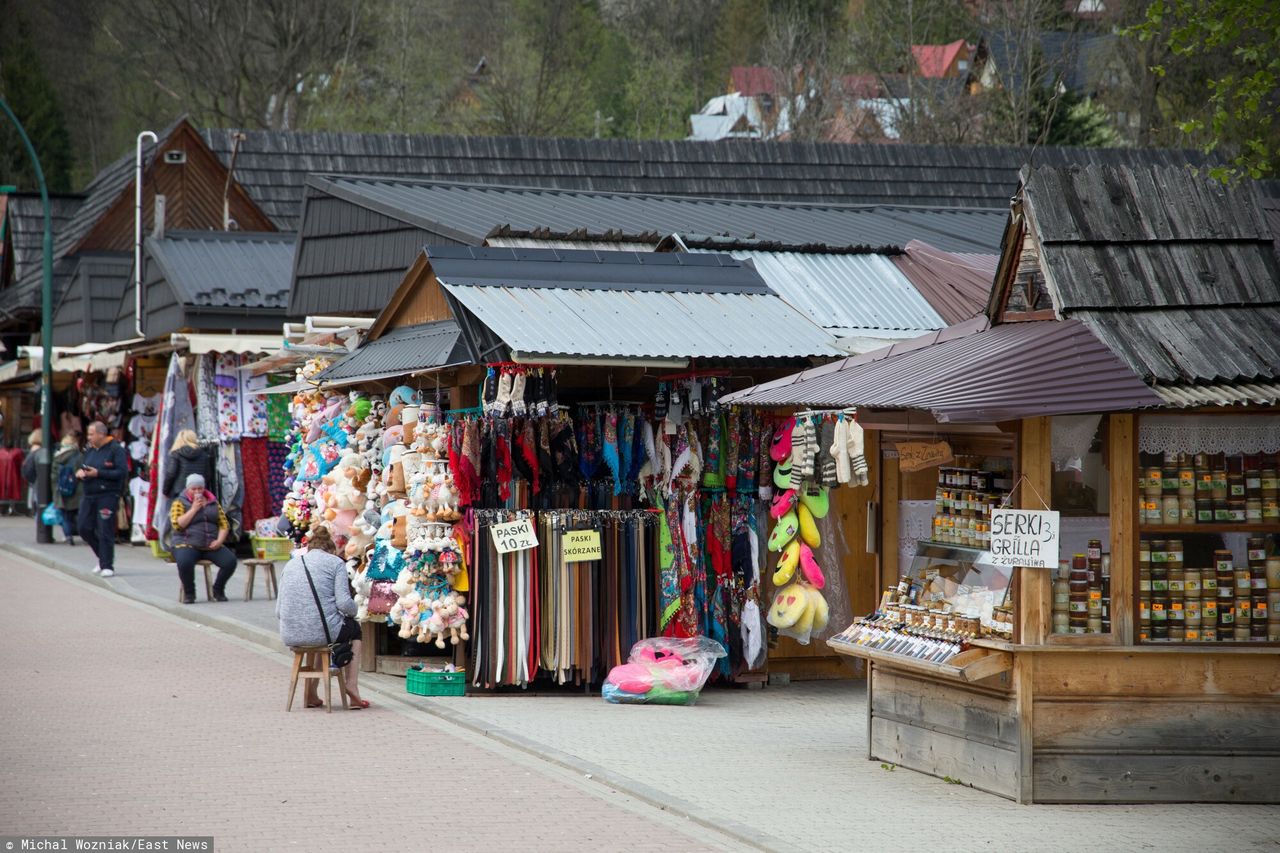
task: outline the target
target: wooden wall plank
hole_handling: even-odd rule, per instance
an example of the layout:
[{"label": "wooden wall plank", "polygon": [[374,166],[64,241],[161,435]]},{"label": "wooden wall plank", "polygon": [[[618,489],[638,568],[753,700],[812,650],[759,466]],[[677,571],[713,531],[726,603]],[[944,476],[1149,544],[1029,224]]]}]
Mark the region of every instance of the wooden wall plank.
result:
[{"label": "wooden wall plank", "polygon": [[1280,696],[1252,701],[1183,700],[1109,701],[1040,700],[1035,703],[1034,742],[1038,755],[1048,751],[1065,751],[1089,753],[1112,751],[1165,753],[1194,752],[1247,754],[1253,752],[1280,754]]},{"label": "wooden wall plank", "polygon": [[1132,413],[1110,415],[1107,460],[1110,478],[1111,539],[1110,543],[1112,636],[1119,645],[1132,645],[1135,640],[1135,588],[1137,538],[1137,511],[1135,491],[1137,456],[1135,418]]},{"label": "wooden wall plank", "polygon": [[920,727],[1011,749],[1016,748],[1018,741],[1018,728],[1011,699],[968,689],[961,685],[897,674],[877,665],[874,670],[874,691],[870,700],[871,713],[875,716],[908,723]]},{"label": "wooden wall plank", "polygon": [[1036,803],[1079,803],[1100,802],[1123,803],[1185,802],[1274,803],[1280,801],[1280,787],[1275,780],[1280,777],[1280,756],[1063,755],[1037,755],[1034,768]]},{"label": "wooden wall plank", "polygon": [[886,761],[941,778],[945,777],[975,788],[1010,798],[1015,796],[1016,755],[1012,749],[993,746],[877,717],[871,720],[871,751],[873,759]]},{"label": "wooden wall plank", "polygon": [[1225,650],[1220,654],[1200,653],[1181,654],[1171,648],[1167,653],[1108,653],[1104,660],[1086,650],[1076,653],[1059,652],[1038,654],[1034,674],[1034,691],[1037,701],[1049,697],[1114,697],[1207,696],[1269,697],[1280,694],[1280,655],[1258,654],[1241,655]]}]

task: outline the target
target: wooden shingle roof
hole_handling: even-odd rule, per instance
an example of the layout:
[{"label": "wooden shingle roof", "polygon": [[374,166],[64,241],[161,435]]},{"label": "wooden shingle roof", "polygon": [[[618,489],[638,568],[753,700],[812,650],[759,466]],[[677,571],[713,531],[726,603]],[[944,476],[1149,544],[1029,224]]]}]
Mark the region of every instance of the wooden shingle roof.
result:
[{"label": "wooden shingle roof", "polygon": [[[695,196],[738,200],[1005,208],[1018,184],[1018,170],[1032,159],[1030,147],[855,144],[726,140],[713,142],[260,131],[246,131],[236,158],[235,178],[281,230],[296,230],[308,173],[401,177],[528,187]],[[1039,148],[1033,156],[1038,165],[1089,163],[1136,166],[1201,164],[1206,155],[1186,150]],[[202,138],[225,164],[229,163],[235,130],[205,129]]]}]

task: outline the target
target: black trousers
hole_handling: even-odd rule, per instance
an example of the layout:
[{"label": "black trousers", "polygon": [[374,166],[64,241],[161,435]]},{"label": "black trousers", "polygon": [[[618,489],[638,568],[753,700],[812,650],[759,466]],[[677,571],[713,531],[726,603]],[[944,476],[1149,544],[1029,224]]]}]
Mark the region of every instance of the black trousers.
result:
[{"label": "black trousers", "polygon": [[118,493],[82,495],[78,516],[78,526],[81,537],[90,547],[95,554],[100,568],[114,570],[114,560],[116,525],[116,514],[120,500]]},{"label": "black trousers", "polygon": [[199,549],[187,546],[175,546],[172,553],[177,567],[181,583],[185,594],[192,597],[195,593],[194,572],[197,561],[203,559],[211,560],[219,569],[213,585],[215,595],[224,593],[226,584],[235,572],[237,561],[233,552],[225,545],[215,549]]}]

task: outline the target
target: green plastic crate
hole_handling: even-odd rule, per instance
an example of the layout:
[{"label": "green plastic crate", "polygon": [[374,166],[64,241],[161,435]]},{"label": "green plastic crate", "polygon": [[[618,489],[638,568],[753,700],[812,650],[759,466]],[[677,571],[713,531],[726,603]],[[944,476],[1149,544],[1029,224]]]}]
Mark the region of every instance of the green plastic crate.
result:
[{"label": "green plastic crate", "polygon": [[251,535],[251,542],[255,558],[276,561],[288,561],[293,550],[294,546],[293,540],[287,537],[263,537]]},{"label": "green plastic crate", "polygon": [[426,696],[465,696],[465,672],[460,671],[450,672],[433,672],[411,669],[406,672],[406,691],[411,694]]}]

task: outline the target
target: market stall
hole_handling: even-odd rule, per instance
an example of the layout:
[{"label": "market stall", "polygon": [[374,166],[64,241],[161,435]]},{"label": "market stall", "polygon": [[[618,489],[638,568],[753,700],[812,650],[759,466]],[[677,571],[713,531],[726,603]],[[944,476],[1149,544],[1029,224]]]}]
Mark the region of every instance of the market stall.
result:
[{"label": "market stall", "polygon": [[[728,397],[740,405],[856,408],[857,422],[880,435],[881,589],[879,603],[827,644],[869,665],[868,756],[1026,802],[1276,802],[1280,739],[1280,511],[1276,457],[1280,447],[1280,354],[1272,337],[1241,330],[1240,324],[1280,321],[1280,279],[1271,237],[1246,191],[1234,194],[1178,171],[1160,174],[1163,202],[1141,192],[1154,177],[1094,168],[1028,171],[1011,222],[987,317],[919,340],[811,370]],[[1174,256],[1210,263],[1227,245],[1234,256],[1212,289],[1167,261]],[[1117,224],[1112,205],[1123,205],[1125,218]],[[1232,306],[1254,302],[1247,315]]]},{"label": "market stall", "polygon": [[[366,667],[399,672],[442,644],[442,634],[427,625],[442,607],[465,613],[444,644],[464,647],[471,685],[486,689],[547,684],[594,686],[639,638],[658,635],[716,637],[729,653],[716,664],[723,679],[762,680],[768,639],[760,593],[768,502],[775,489],[767,455],[778,418],[719,405],[727,390],[833,353],[830,336],[776,299],[750,267],[725,257],[663,258],[645,263],[635,253],[428,249],[354,354],[302,378],[318,388],[293,394],[295,480],[285,507],[297,533],[323,515],[346,536],[366,623]],[[845,538],[850,514],[840,510],[822,520],[833,542]],[[828,595],[848,614],[846,578],[839,572]],[[638,302],[646,316],[615,321]],[[357,482],[362,499],[348,492],[343,478]]]}]

